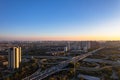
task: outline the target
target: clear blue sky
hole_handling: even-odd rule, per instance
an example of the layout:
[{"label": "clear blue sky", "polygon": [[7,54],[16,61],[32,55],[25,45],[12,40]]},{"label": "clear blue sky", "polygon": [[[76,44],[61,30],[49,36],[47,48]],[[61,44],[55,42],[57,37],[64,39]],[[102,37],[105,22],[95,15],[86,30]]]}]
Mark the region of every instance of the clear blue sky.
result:
[{"label": "clear blue sky", "polygon": [[[116,37],[120,37],[118,34],[120,34],[120,32],[116,30],[118,30],[120,18],[120,0],[0,0],[0,36],[1,40],[7,39],[8,40],[12,38],[13,39],[18,39],[29,38],[28,40],[34,37],[38,38],[39,36],[39,40],[42,40],[42,37],[44,37],[48,39],[62,37],[58,39],[61,39],[63,37],[72,37],[79,36],[79,37],[79,39],[82,39],[80,36],[85,37],[95,36],[99,36],[101,37],[103,35],[110,36],[114,36],[117,34],[118,36]],[[91,38],[84,38],[89,40]]]}]

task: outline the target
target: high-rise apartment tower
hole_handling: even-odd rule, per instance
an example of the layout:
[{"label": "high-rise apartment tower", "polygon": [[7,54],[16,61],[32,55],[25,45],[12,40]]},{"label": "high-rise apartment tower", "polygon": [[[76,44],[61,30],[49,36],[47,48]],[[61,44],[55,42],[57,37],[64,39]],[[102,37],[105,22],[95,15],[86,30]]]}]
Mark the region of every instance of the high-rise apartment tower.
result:
[{"label": "high-rise apartment tower", "polygon": [[8,52],[8,66],[10,69],[14,69],[19,68],[21,61],[21,47],[12,47],[14,48],[10,48]]}]

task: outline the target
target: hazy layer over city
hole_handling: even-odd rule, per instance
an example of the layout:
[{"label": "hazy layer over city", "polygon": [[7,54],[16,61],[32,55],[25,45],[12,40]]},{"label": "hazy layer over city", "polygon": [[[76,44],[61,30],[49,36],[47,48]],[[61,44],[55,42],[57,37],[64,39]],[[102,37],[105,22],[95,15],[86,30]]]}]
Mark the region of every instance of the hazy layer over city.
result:
[{"label": "hazy layer over city", "polygon": [[0,0],[0,40],[120,40],[120,0],[38,0],[11,0]]}]

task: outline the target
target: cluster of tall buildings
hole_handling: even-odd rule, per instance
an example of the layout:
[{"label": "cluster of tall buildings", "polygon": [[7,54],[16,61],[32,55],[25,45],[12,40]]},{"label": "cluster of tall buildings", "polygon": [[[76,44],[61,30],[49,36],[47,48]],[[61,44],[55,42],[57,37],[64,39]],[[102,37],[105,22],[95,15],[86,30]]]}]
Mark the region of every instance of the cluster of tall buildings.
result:
[{"label": "cluster of tall buildings", "polygon": [[85,52],[89,49],[92,49],[100,47],[100,43],[96,41],[80,41],[76,42],[72,42],[68,44],[69,51],[70,50],[84,50]]},{"label": "cluster of tall buildings", "polygon": [[21,47],[11,47],[13,48],[9,48],[8,55],[8,68],[11,69],[15,69],[19,68],[21,61]]}]

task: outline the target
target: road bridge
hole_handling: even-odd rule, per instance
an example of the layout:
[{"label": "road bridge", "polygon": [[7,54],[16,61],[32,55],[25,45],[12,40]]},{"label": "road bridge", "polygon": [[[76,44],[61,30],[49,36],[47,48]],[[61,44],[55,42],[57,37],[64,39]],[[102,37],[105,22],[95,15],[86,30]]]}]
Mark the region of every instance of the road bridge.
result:
[{"label": "road bridge", "polygon": [[39,73],[40,74],[36,74],[31,78],[27,78],[22,80],[41,80],[57,72],[59,72],[59,71],[67,66],[69,66],[67,65],[71,62],[75,63],[78,62],[78,61],[83,59],[87,57],[100,50],[104,48],[102,47],[103,48],[99,48],[93,51],[83,54],[82,54],[78,56],[76,56],[68,60],[60,62],[59,64],[50,68],[46,69],[46,70]]}]

